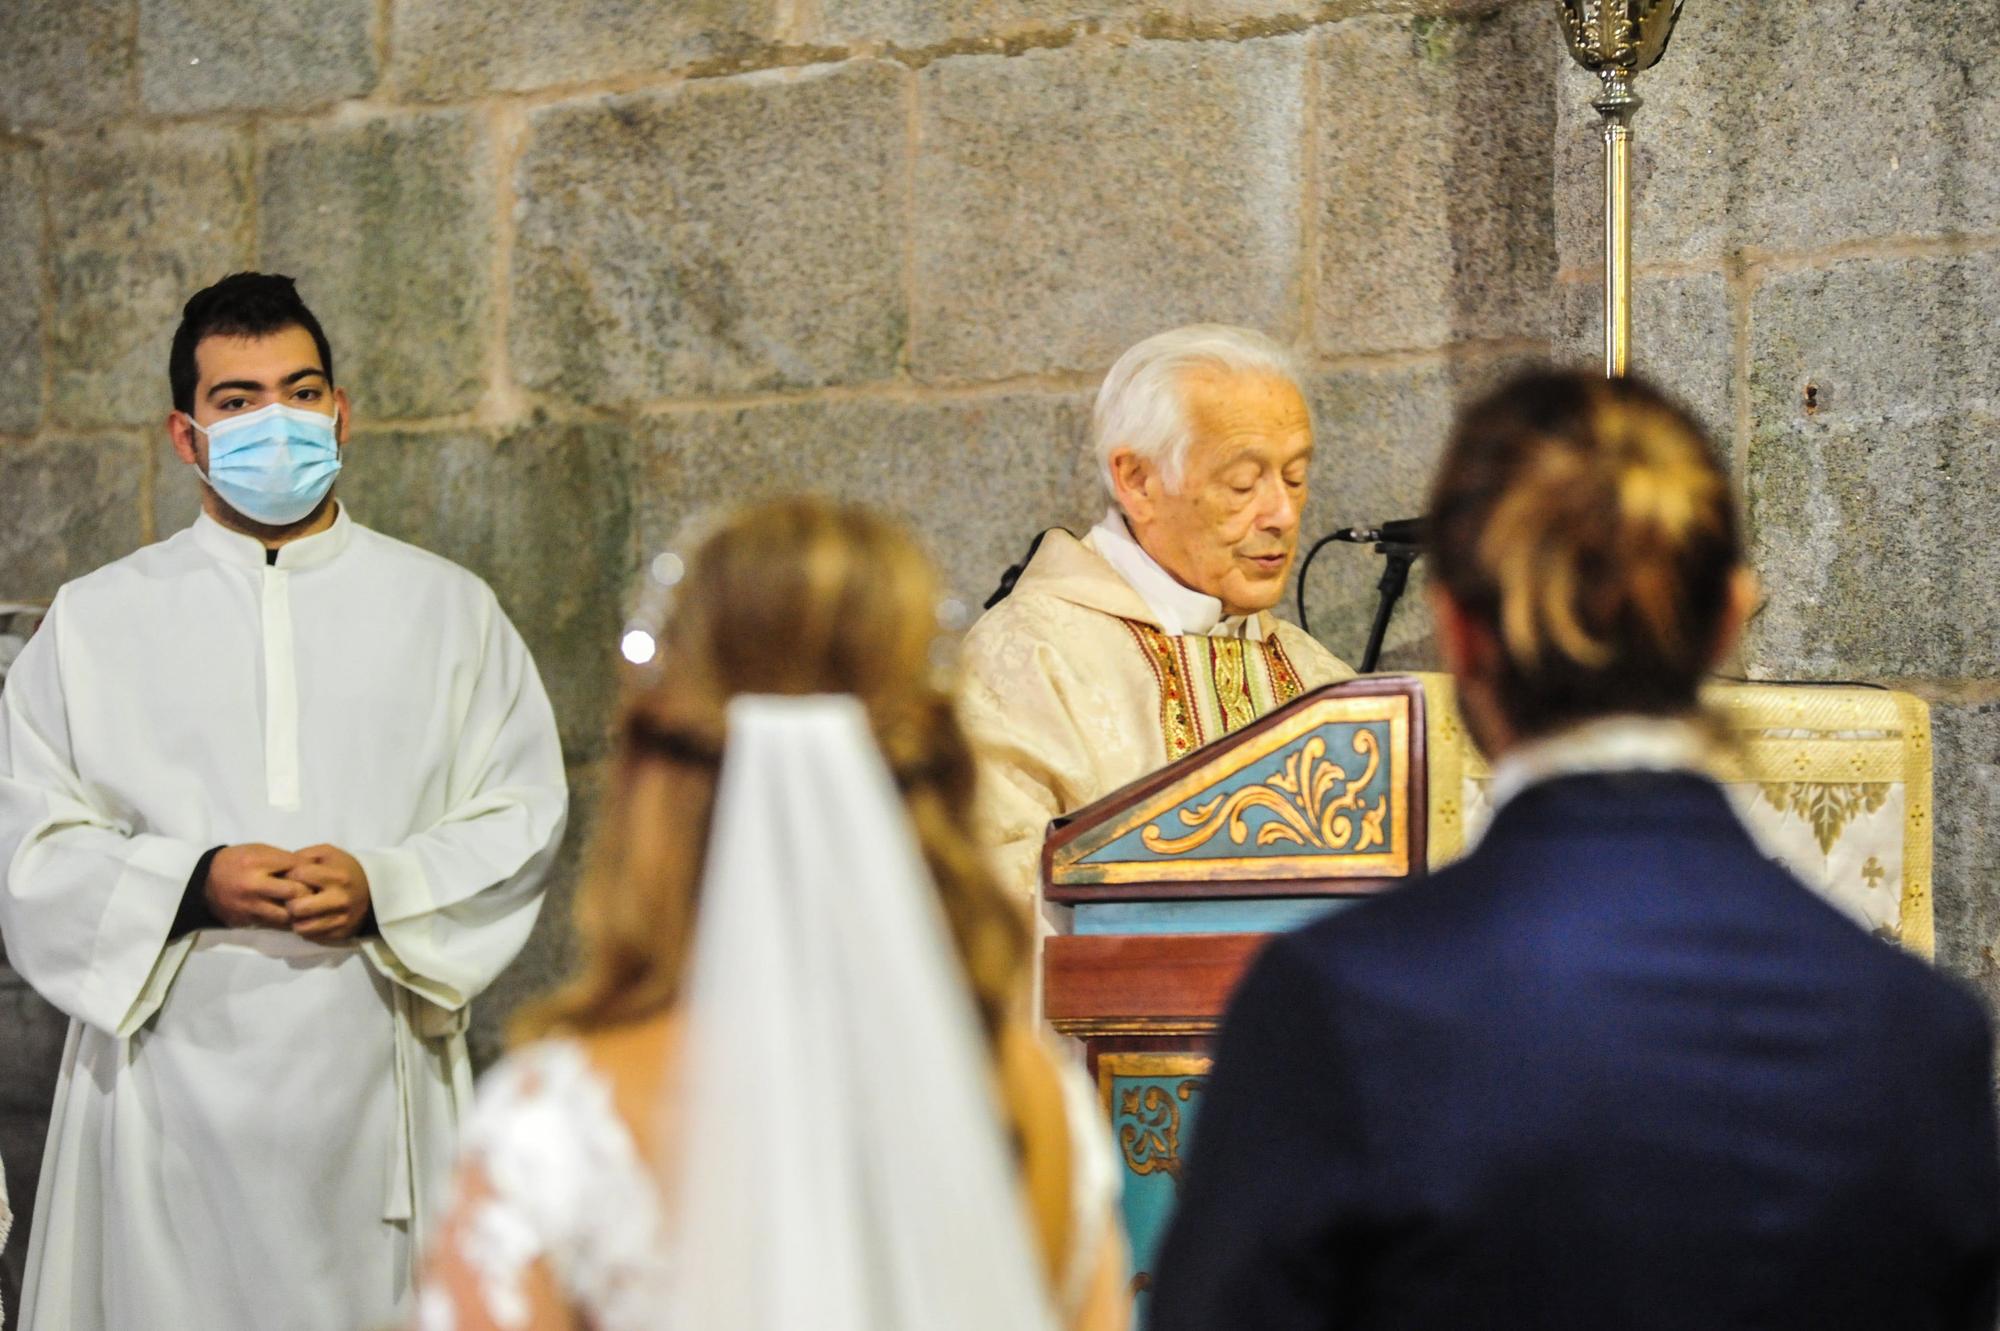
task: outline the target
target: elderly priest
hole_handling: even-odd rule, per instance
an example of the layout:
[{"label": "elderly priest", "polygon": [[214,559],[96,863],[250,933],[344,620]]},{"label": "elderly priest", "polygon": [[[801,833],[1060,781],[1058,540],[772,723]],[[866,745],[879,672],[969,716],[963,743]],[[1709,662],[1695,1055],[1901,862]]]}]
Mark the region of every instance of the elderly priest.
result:
[{"label": "elderly priest", "polygon": [[1008,594],[975,625],[966,642],[966,721],[982,754],[981,828],[1010,884],[1028,899],[1036,890],[1040,849],[1049,819],[1079,808],[1323,684],[1354,674],[1306,633],[1268,613],[1282,596],[1293,560],[1314,443],[1310,415],[1287,352],[1260,333],[1219,325],[1196,325],[1159,334],[1132,347],[1111,367],[1094,408],[1094,446],[1103,482],[1116,505],[1081,541],[1060,530],[1046,533]]}]

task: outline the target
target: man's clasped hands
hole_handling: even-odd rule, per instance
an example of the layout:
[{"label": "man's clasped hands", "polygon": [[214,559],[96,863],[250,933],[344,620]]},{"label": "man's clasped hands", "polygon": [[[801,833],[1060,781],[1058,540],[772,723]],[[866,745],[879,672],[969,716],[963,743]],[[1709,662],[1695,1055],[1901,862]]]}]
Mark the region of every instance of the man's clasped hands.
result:
[{"label": "man's clasped hands", "polygon": [[351,939],[367,920],[371,904],[369,881],[361,864],[349,853],[331,845],[316,845],[292,853],[266,844],[231,845],[220,850],[211,861],[204,892],[211,911],[226,927],[263,927],[286,929],[314,942],[329,943]]}]

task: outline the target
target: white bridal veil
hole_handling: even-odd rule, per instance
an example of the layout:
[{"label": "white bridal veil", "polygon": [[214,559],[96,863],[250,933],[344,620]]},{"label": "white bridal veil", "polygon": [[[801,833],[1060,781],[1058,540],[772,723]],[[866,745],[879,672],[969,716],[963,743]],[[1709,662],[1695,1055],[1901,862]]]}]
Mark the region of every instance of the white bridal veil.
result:
[{"label": "white bridal veil", "polygon": [[687,1327],[733,1331],[1047,1331],[1055,1323],[996,1096],[992,1064],[971,997],[904,806],[857,699],[741,697],[731,704],[689,984],[679,1242]]}]

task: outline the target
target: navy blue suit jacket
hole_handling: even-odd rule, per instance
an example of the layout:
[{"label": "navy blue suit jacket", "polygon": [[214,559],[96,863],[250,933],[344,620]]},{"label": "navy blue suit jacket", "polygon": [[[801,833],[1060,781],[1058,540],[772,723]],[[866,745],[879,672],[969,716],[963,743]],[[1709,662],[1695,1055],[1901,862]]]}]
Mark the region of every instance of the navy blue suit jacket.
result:
[{"label": "navy blue suit jacket", "polygon": [[1335,1328],[1728,1331],[1735,1328],[1895,1331],[1994,1327],[2000,1203],[1989,1029],[1976,1001],[1923,964],[1868,936],[1759,852],[1715,785],[1688,774],[1570,776],[1532,788],[1505,807],[1473,854],[1427,879],[1271,943],[1233,1000],[1196,1123],[1178,1216],[1157,1263],[1151,1331]]}]

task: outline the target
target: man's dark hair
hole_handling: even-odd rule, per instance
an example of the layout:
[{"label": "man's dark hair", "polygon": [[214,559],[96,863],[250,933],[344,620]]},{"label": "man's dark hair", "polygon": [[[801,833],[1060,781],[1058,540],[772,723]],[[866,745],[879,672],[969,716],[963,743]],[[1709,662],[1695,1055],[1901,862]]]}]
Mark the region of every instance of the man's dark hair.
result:
[{"label": "man's dark hair", "polygon": [[198,378],[195,350],[201,340],[210,336],[262,337],[294,326],[302,328],[313,338],[329,386],[334,383],[334,364],[330,345],[317,319],[299,296],[293,278],[281,275],[239,271],[198,292],[187,301],[171,345],[168,370],[173,404],[176,410],[192,414]]}]

